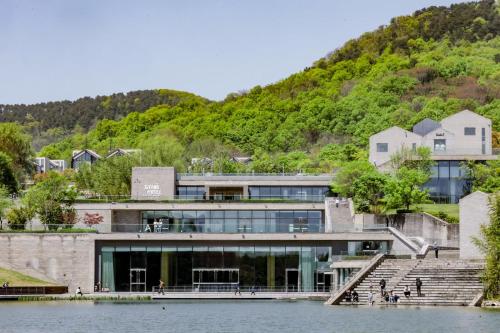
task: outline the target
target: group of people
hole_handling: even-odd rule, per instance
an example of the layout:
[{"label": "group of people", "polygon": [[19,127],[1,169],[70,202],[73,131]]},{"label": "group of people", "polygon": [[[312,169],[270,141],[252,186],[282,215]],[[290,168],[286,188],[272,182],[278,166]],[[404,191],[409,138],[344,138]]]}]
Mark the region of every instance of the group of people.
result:
[{"label": "group of people", "polygon": [[[241,295],[241,291],[240,286],[238,283],[235,287],[234,295]],[[251,295],[255,295],[256,293],[256,287],[253,285],[250,289],[250,293]]]},{"label": "group of people", "polygon": [[[382,278],[379,283],[381,299],[382,299],[389,303],[397,303],[400,298],[400,296],[395,293],[394,290],[386,291],[386,281]],[[370,285],[368,295],[368,303],[371,307],[375,301],[375,293],[373,290],[373,286]],[[416,278],[416,284],[417,296],[420,297],[422,296],[421,290],[422,288],[422,281],[420,278]],[[404,288],[403,293],[406,298],[409,298],[411,294],[411,289],[407,284]],[[346,294],[346,300],[350,301],[353,293],[349,290]],[[355,292],[357,298],[357,293]]]},{"label": "group of people", "polygon": [[[155,219],[153,223],[153,232],[162,232],[163,230],[163,222],[160,218],[160,220]],[[151,224],[146,224],[144,230],[144,232],[150,232],[152,231],[150,225]]]},{"label": "group of people", "polygon": [[358,303],[359,301],[359,296],[356,290],[349,290],[346,292],[345,299],[345,300],[349,302]]}]

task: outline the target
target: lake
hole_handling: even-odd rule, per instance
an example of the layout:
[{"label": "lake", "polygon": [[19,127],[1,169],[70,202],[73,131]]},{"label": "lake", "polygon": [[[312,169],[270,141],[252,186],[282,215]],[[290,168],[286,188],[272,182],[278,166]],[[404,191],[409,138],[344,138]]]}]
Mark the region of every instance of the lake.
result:
[{"label": "lake", "polygon": [[36,332],[64,333],[69,332],[180,332],[309,332],[341,332],[345,333],[380,332],[498,332],[500,325],[500,312],[476,308],[456,307],[386,307],[342,306],[330,307],[314,301],[194,301],[132,302],[0,302],[0,333],[19,332],[27,333]]}]

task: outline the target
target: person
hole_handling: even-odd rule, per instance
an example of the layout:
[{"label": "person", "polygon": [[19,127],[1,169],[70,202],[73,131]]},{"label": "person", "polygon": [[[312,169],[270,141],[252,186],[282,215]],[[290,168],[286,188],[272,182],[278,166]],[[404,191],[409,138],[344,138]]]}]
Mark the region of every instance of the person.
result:
[{"label": "person", "polygon": [[379,283],[382,297],[384,295],[385,287],[386,287],[386,283],[385,279],[382,278]]},{"label": "person", "polygon": [[439,248],[436,242],[434,242],[433,245],[433,249],[435,253],[435,257],[437,260],[438,256]]},{"label": "person", "polygon": [[95,285],[94,290],[95,288],[95,292],[100,292],[101,290],[101,285],[99,280]]},{"label": "person", "polygon": [[241,294],[240,288],[239,284],[237,284],[235,290],[235,295],[239,294],[240,296]]},{"label": "person", "polygon": [[388,293],[386,292],[388,291],[384,291],[382,296],[385,301],[388,302],[390,301],[390,298]]},{"label": "person", "polygon": [[149,224],[146,224],[144,230],[144,232],[151,232],[151,229]]},{"label": "person", "polygon": [[347,302],[351,302],[352,300],[352,295],[350,290],[347,290],[346,294],[345,295],[345,299]]},{"label": "person", "polygon": [[251,295],[255,295],[255,291],[256,289],[254,285],[252,286],[250,292],[251,290]]},{"label": "person", "polygon": [[418,279],[417,277],[416,281],[417,295],[419,297],[423,296],[422,295],[421,292],[422,282],[419,277]]},{"label": "person", "polygon": [[159,223],[157,219],[155,219],[153,223],[153,229],[155,233],[159,232]]},{"label": "person", "polygon": [[370,291],[369,289],[368,296],[368,302],[369,306],[373,306],[374,300],[374,294],[371,289]]},{"label": "person", "polygon": [[356,290],[355,289],[352,293],[352,301],[358,303],[359,301],[359,296]]},{"label": "person", "polygon": [[83,295],[82,291],[80,287],[77,287],[76,291],[76,295],[78,295],[83,296]]},{"label": "person", "polygon": [[160,219],[158,222],[158,232],[161,232],[159,233],[163,232],[163,219]]},{"label": "person", "polygon": [[164,295],[164,293],[165,283],[160,279],[159,282],[159,287],[158,294],[162,293],[160,294]]},{"label": "person", "polygon": [[335,199],[335,204],[337,209],[339,206],[340,201],[338,197]]},{"label": "person", "polygon": [[408,285],[406,285],[404,289],[404,296],[407,298],[409,298],[411,293],[410,289]]},{"label": "person", "polygon": [[395,293],[393,295],[393,302],[396,303],[397,303],[400,297]]},{"label": "person", "polygon": [[4,288],[8,288],[9,287],[9,283],[6,281],[5,281],[2,286]]}]

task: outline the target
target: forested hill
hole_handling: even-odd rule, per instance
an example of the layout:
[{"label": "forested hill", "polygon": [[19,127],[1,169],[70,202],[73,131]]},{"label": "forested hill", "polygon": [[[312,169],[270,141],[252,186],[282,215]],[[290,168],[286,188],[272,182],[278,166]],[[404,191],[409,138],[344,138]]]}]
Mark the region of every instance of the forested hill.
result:
[{"label": "forested hill", "polygon": [[40,154],[52,157],[69,158],[71,150],[86,146],[103,153],[113,146],[142,148],[152,144],[169,147],[169,162],[181,167],[186,165],[190,157],[203,155],[215,157],[230,154],[253,154],[260,163],[251,166],[256,171],[281,171],[283,167],[292,169],[313,170],[329,169],[335,163],[366,157],[366,146],[370,135],[393,125],[409,128],[426,117],[438,120],[466,108],[491,118],[495,132],[500,130],[500,12],[493,0],[423,9],[411,15],[394,18],[389,24],[348,42],[342,47],[316,62],[312,66],[277,83],[264,87],[258,86],[243,94],[231,94],[222,102],[198,103],[190,101],[181,105],[154,107],[143,113],[132,113],[121,120],[102,120],[86,135],[81,133],[44,148]]},{"label": "forested hill", "polygon": [[23,104],[0,104],[0,122],[17,122],[27,126],[37,145],[38,141],[49,136],[63,136],[70,133],[75,129],[86,132],[101,119],[109,119],[118,120],[132,112],[142,112],[154,106],[161,105],[174,106],[184,100],[192,99],[202,103],[207,102],[203,98],[184,92],[162,89],[150,90],[134,91],[126,93],[118,93],[107,96],[87,97],[81,98],[74,101],[60,101],[27,105]]}]

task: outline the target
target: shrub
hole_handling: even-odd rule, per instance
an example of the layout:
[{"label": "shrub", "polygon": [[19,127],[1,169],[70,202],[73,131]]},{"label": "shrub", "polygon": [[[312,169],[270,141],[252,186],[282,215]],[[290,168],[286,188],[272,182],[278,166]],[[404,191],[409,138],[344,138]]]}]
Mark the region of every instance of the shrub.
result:
[{"label": "shrub", "polygon": [[28,217],[26,213],[25,208],[21,207],[14,207],[9,210],[6,215],[10,229],[15,230],[23,230],[25,229],[25,225],[28,220]]}]

